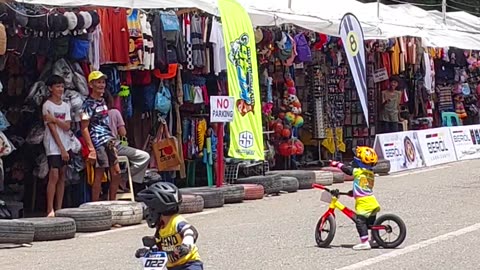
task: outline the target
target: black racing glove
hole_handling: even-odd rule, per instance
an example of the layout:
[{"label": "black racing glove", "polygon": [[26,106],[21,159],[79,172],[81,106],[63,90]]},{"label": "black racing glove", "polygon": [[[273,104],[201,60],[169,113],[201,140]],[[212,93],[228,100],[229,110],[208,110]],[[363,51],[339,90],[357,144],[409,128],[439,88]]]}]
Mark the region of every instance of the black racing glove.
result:
[{"label": "black racing glove", "polygon": [[149,251],[149,249],[147,248],[141,248],[137,250],[136,249],[135,256],[137,258],[141,258],[145,257],[145,256]]}]

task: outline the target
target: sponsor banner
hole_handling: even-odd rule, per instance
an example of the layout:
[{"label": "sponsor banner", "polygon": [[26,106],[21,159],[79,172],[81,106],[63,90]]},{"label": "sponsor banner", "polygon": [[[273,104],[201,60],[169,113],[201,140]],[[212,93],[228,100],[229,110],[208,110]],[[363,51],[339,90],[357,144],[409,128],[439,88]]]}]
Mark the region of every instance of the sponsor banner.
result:
[{"label": "sponsor banner", "polygon": [[260,99],[260,95],[256,48],[254,33],[250,17],[243,7],[236,0],[218,0],[218,7],[222,18],[223,32],[227,63],[227,73],[229,93],[234,99],[234,109],[233,122],[229,123],[230,133],[230,144],[228,155],[233,158],[253,160],[264,160],[264,153],[261,104]]},{"label": "sponsor banner", "polygon": [[445,163],[452,162],[457,160],[455,150],[450,132],[450,128],[445,127],[443,128],[438,128],[425,130],[421,130],[415,131],[418,137],[423,158],[424,158],[426,166],[432,166]]},{"label": "sponsor banner", "polygon": [[379,157],[390,161],[391,165],[390,173],[423,167],[425,166],[425,164],[420,150],[419,143],[416,132],[412,131],[407,131],[405,132],[390,133],[384,134],[379,134],[376,136],[374,148],[378,153]]},{"label": "sponsor banner", "polygon": [[340,34],[346,53],[350,70],[351,70],[362,108],[367,126],[369,125],[368,117],[367,94],[367,85],[366,81],[367,77],[366,72],[366,63],[364,43],[364,37],[363,30],[359,21],[352,13],[346,13],[342,18],[339,29]]},{"label": "sponsor banner", "polygon": [[480,158],[480,125],[473,125],[469,126],[450,127],[450,132],[455,150],[456,155],[458,160],[464,160]]}]

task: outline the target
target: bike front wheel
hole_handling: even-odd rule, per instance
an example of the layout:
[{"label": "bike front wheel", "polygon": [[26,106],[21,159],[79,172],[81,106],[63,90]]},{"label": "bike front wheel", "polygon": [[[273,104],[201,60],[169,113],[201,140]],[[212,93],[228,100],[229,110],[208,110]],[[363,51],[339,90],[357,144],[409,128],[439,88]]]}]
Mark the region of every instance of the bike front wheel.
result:
[{"label": "bike front wheel", "polygon": [[[324,248],[329,247],[334,238],[336,230],[336,223],[335,218],[331,215],[329,215],[325,220],[322,218],[319,220],[316,226],[315,233],[315,239],[318,246]],[[323,223],[322,225],[322,221],[324,221]]]},{"label": "bike front wheel", "polygon": [[378,245],[384,248],[396,248],[402,244],[406,237],[407,231],[406,226],[402,219],[395,215],[391,214],[387,214],[381,216],[377,218],[371,230],[372,236]]}]

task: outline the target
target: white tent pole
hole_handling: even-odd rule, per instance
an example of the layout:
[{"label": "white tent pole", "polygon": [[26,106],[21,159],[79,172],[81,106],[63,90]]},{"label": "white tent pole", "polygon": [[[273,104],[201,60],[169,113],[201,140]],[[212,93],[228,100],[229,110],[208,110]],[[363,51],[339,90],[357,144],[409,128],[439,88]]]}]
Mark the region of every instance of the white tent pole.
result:
[{"label": "white tent pole", "polygon": [[377,20],[380,20],[380,0],[377,0]]},{"label": "white tent pole", "polygon": [[442,0],[442,11],[443,23],[446,24],[446,14],[447,0]]}]

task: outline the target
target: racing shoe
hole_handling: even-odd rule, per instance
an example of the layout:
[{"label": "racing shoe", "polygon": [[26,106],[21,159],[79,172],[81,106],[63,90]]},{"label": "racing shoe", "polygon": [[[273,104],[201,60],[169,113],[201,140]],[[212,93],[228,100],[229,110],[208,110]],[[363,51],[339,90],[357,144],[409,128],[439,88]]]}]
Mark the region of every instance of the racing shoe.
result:
[{"label": "racing shoe", "polygon": [[367,240],[366,242],[358,244],[353,247],[353,250],[370,250],[371,248],[370,244]]}]

